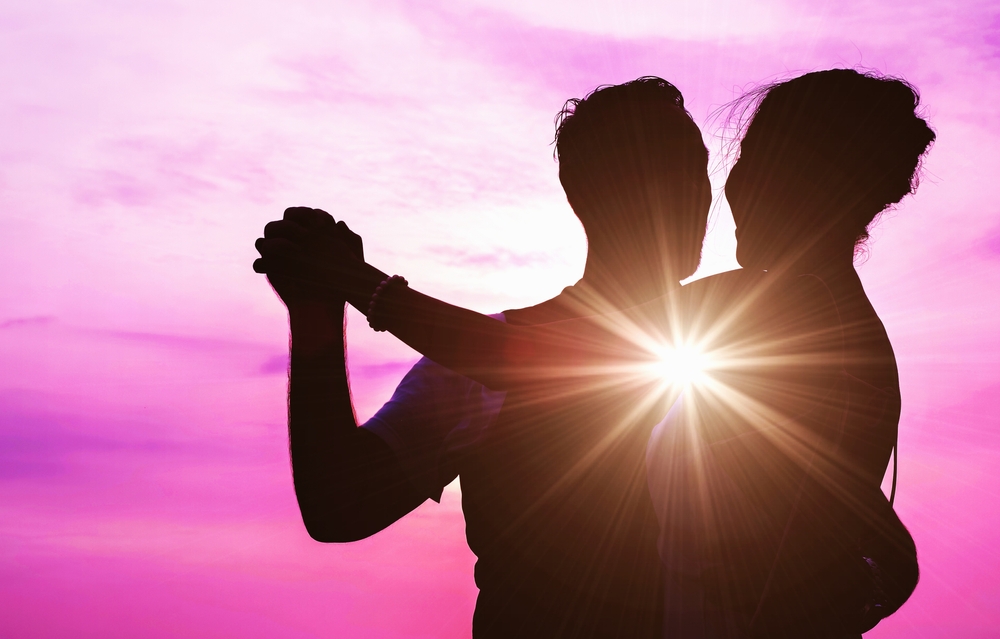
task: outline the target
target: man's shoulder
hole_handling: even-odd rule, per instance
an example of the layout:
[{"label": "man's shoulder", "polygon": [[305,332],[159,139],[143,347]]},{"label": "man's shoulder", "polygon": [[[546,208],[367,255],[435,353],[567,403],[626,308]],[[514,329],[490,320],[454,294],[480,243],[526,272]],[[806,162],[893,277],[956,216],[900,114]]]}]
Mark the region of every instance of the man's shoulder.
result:
[{"label": "man's shoulder", "polygon": [[[459,389],[464,390],[482,385],[441,365],[426,357],[421,357],[409,370],[404,376],[397,388],[397,394],[402,395],[417,393],[437,392],[448,394],[453,394]],[[488,315],[500,321],[505,322],[505,312]]]},{"label": "man's shoulder", "polygon": [[564,288],[557,296],[527,307],[506,310],[502,313],[506,322],[513,325],[524,326],[543,324],[574,318],[581,315],[579,295],[575,293],[574,286]]}]

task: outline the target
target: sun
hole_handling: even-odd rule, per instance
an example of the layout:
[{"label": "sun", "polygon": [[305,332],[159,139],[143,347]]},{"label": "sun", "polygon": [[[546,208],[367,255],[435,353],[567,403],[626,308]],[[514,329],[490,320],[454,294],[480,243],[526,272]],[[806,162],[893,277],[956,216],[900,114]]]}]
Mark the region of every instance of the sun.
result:
[{"label": "sun", "polygon": [[705,382],[712,363],[711,358],[703,349],[693,344],[683,344],[675,346],[664,346],[657,350],[657,358],[653,365],[654,373],[666,384],[677,387],[684,388]]}]

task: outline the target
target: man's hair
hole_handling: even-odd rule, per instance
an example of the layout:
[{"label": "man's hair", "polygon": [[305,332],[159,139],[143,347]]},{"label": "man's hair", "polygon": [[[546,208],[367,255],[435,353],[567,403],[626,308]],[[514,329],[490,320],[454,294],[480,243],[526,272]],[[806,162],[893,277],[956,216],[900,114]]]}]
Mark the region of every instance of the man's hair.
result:
[{"label": "man's hair", "polygon": [[564,146],[572,148],[575,143],[587,137],[587,130],[597,125],[605,125],[614,121],[607,116],[627,103],[663,103],[677,108],[685,112],[683,95],[673,84],[661,78],[653,76],[644,76],[635,80],[618,85],[601,85],[582,98],[574,98],[567,100],[555,119],[556,127],[555,137],[556,157],[561,160]]},{"label": "man's hair", "polygon": [[676,87],[662,78],[647,76],[623,84],[600,86],[582,99],[569,99],[556,118],[555,153],[560,165],[560,178],[570,203],[585,227],[597,223],[606,228],[612,224],[627,233],[644,234],[650,233],[669,242],[672,261],[680,272],[696,269],[707,220],[708,205],[706,199],[708,153],[698,128],[685,108],[682,94]]}]

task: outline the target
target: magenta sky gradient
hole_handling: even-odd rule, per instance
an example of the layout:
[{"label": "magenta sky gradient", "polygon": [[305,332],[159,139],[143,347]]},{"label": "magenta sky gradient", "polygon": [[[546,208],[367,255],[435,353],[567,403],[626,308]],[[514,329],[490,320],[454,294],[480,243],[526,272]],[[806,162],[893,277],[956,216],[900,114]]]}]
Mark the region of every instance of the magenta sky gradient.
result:
[{"label": "magenta sky gradient", "polygon": [[[37,2],[0,6],[0,269],[0,453],[0,637],[468,637],[474,600],[473,559],[464,542],[458,487],[371,540],[330,547],[309,541],[298,519],[288,467],[284,420],[286,317],[276,298],[250,267],[256,235],[289,204],[323,206],[365,235],[369,259],[427,292],[488,312],[541,300],[580,277],[585,240],[561,194],[551,153],[552,117],[564,101],[602,84],[656,73],[676,83],[717,151],[715,109],[755,83],[814,69],[862,64],[905,77],[917,85],[938,135],[921,188],[882,222],[861,273],[897,349],[904,392],[898,510],[913,532],[922,556],[922,584],[902,611],[870,634],[874,637],[995,638],[1000,626],[1000,213],[997,194],[1000,171],[1000,13],[993,2],[781,2],[539,2],[532,0],[466,2]],[[384,400],[415,354],[351,316],[351,370],[360,417],[369,416]],[[720,197],[703,266],[707,273],[733,265],[732,222]]]}]

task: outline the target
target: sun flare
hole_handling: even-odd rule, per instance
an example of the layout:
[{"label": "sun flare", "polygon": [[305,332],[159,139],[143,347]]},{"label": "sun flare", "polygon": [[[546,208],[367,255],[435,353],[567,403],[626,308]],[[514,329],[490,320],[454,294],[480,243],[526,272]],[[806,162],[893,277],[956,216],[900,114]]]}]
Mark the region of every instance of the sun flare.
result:
[{"label": "sun flare", "polygon": [[664,347],[658,350],[656,360],[653,366],[654,372],[667,384],[682,388],[697,384],[704,383],[712,366],[712,358],[701,348],[693,344],[680,344],[682,345]]}]

